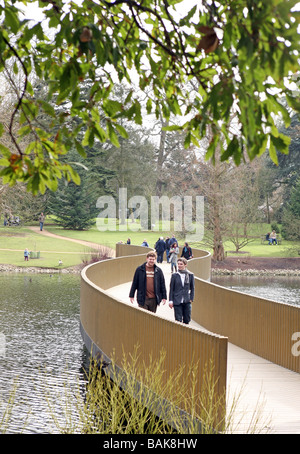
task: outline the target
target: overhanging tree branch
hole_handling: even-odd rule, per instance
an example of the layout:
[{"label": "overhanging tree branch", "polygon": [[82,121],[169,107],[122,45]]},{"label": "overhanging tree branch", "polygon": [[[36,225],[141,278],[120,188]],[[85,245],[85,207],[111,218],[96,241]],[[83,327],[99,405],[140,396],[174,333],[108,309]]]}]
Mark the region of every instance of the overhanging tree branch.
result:
[{"label": "overhanging tree branch", "polygon": [[25,76],[25,79],[23,89],[20,97],[18,97],[18,101],[16,106],[11,116],[9,127],[9,134],[14,144],[20,155],[21,156],[23,155],[22,151],[17,142],[14,136],[13,129],[14,120],[17,113],[22,104],[22,102],[25,96],[27,89],[28,77],[28,73],[25,65],[12,45],[7,41],[5,37],[3,37],[3,39],[6,44],[13,53],[21,65]]}]

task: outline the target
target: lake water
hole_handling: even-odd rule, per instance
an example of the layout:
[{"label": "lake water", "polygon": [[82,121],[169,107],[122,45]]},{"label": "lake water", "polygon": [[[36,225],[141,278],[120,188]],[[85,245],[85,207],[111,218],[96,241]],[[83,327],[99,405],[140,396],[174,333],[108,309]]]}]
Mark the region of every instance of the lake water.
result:
[{"label": "lake water", "polygon": [[213,276],[210,281],[219,285],[256,296],[287,304],[300,305],[300,277],[276,276],[253,276],[232,275],[228,276]]},{"label": "lake water", "polygon": [[[65,409],[66,390],[72,389],[77,392],[78,385],[83,386],[85,382],[84,370],[88,369],[88,354],[83,344],[80,332],[80,276],[69,274],[9,274],[0,276],[0,423],[3,413],[3,409],[11,393],[16,389],[15,403],[6,433],[58,433],[59,431],[53,421],[48,401],[55,407],[54,411],[59,423],[63,426],[65,421],[64,413]],[[289,304],[300,304],[300,278],[271,277],[265,278],[237,276],[215,277],[211,280],[220,285]]]},{"label": "lake water", "polygon": [[63,412],[64,405],[59,402],[66,400],[66,390],[73,386],[77,388],[79,382],[84,380],[83,366],[86,371],[87,355],[80,333],[80,275],[48,274],[9,274],[0,276],[0,334],[1,338],[0,355],[0,422],[3,412],[2,401],[6,402],[8,397],[16,389],[16,398],[7,433],[53,433],[58,432],[51,416],[52,402],[56,407],[58,420],[64,421]]}]

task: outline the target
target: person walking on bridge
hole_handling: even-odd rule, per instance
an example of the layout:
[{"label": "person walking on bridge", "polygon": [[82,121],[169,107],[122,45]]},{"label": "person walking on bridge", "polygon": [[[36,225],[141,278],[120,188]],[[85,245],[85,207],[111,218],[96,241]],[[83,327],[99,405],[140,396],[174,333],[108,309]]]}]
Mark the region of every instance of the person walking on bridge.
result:
[{"label": "person walking on bridge", "polygon": [[155,249],[157,254],[157,263],[163,263],[163,258],[164,252],[166,249],[166,244],[162,237],[160,237],[158,241],[157,241],[155,245]]},{"label": "person walking on bridge", "polygon": [[172,274],[170,283],[169,302],[169,307],[174,309],[175,320],[188,325],[191,320],[191,311],[192,303],[194,299],[194,274],[186,269],[187,267],[187,260],[184,258],[178,258],[178,272]]},{"label": "person walking on bridge", "polygon": [[131,303],[134,303],[134,296],[137,291],[137,302],[139,306],[150,311],[155,313],[158,305],[162,302],[164,304],[166,303],[167,295],[164,276],[160,267],[155,264],[156,258],[156,254],[153,250],[147,253],[146,262],[138,267],[135,272],[129,295]]}]

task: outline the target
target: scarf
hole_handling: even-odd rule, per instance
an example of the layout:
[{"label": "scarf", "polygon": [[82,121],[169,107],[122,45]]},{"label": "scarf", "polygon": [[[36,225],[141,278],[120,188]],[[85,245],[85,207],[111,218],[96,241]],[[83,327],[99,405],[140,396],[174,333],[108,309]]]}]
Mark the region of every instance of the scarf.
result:
[{"label": "scarf", "polygon": [[178,270],[178,273],[182,275],[186,275],[184,276],[183,285],[186,283],[188,284],[189,282],[189,274],[187,270]]}]

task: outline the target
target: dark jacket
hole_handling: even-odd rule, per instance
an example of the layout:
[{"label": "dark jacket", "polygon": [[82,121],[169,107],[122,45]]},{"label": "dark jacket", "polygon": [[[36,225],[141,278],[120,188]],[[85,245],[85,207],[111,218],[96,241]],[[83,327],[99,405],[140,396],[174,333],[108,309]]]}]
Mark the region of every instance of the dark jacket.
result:
[{"label": "dark jacket", "polygon": [[166,244],[164,240],[158,240],[156,244],[155,243],[155,247],[157,254],[162,253],[166,250]]},{"label": "dark jacket", "polygon": [[187,259],[188,261],[191,257],[192,259],[192,251],[191,247],[187,246],[189,247],[184,246],[182,250],[181,258],[182,257],[183,257]]},{"label": "dark jacket", "polygon": [[[144,306],[146,297],[146,262],[136,269],[133,280],[129,295],[130,298],[133,298],[135,294],[135,291],[137,291],[137,301],[140,306]],[[159,305],[162,299],[167,299],[167,295],[164,276],[162,270],[156,265],[154,265],[154,288],[157,305]]]},{"label": "dark jacket", "polygon": [[170,250],[171,244],[170,243],[170,239],[166,239],[165,243],[166,245],[166,250]]},{"label": "dark jacket", "polygon": [[177,305],[181,304],[182,298],[184,303],[186,303],[194,300],[194,274],[188,271],[187,273],[188,279],[186,279],[183,287],[181,277],[179,272],[172,274],[171,278],[170,287],[169,301],[173,301],[173,305]]},{"label": "dark jacket", "polygon": [[169,243],[170,247],[169,247],[170,249],[175,242],[178,246],[178,242],[177,239],[173,236],[174,237],[170,238]]}]

